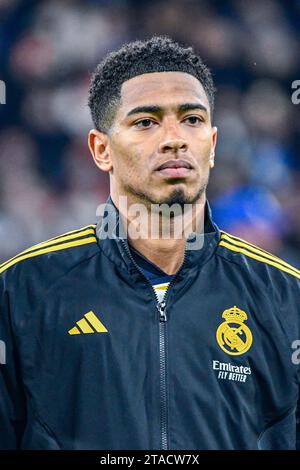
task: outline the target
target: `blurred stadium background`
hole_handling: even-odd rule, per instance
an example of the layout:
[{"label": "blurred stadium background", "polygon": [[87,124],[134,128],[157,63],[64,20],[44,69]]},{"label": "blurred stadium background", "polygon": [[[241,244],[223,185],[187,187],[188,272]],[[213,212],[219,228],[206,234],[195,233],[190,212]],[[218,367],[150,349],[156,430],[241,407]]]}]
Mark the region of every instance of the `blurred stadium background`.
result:
[{"label": "blurred stadium background", "polygon": [[227,1],[201,0],[144,1],[124,0],[0,0],[0,79],[6,83],[6,105],[0,105],[0,262],[37,242],[96,221],[96,207],[106,200],[109,189],[107,176],[96,169],[87,149],[87,132],[92,125],[87,104],[87,93],[91,71],[105,54],[128,40],[147,38],[153,34],[167,34],[185,44],[191,43],[212,70],[217,87],[215,122],[219,129],[216,166],[212,173],[208,195],[216,222],[224,229],[277,254],[300,269],[300,107],[291,102],[292,82],[300,78],[300,1],[260,0],[231,0]]}]

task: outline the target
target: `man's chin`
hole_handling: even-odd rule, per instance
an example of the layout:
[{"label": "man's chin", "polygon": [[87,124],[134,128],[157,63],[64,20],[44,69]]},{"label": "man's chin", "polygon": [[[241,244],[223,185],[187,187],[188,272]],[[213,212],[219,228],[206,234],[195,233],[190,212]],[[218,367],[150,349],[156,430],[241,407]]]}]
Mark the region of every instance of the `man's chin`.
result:
[{"label": "man's chin", "polygon": [[169,206],[176,204],[182,207],[187,204],[193,204],[197,202],[200,198],[205,190],[205,188],[201,188],[197,193],[192,194],[188,194],[185,190],[180,188],[175,188],[172,192],[165,196],[160,197],[158,201],[154,202],[157,204],[165,204]]},{"label": "man's chin", "polygon": [[189,204],[193,204],[197,202],[205,192],[206,186],[200,188],[197,192],[190,193],[184,188],[180,187],[174,188],[166,194],[157,195],[146,192],[138,191],[134,188],[130,187],[127,188],[127,191],[139,199],[140,202],[145,204],[148,206],[152,204],[163,204],[171,206],[176,204],[183,208],[184,205]]}]

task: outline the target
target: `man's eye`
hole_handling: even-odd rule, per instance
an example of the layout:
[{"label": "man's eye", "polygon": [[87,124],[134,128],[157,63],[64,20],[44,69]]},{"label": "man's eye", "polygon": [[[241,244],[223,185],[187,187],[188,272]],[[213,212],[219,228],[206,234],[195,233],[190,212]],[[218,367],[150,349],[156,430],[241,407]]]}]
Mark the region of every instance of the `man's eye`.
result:
[{"label": "man's eye", "polygon": [[135,123],[135,126],[139,128],[146,128],[151,127],[151,124],[153,124],[153,121],[150,119],[143,119]]},{"label": "man's eye", "polygon": [[188,117],[184,120],[189,121],[190,124],[196,124],[202,122],[202,119],[198,116],[190,116]]}]

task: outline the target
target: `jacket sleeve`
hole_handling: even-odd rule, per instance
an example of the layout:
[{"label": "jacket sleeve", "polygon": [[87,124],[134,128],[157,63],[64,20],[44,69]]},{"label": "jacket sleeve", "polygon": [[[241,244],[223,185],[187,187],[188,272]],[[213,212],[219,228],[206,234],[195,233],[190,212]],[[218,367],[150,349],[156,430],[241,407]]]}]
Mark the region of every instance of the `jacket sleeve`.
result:
[{"label": "jacket sleeve", "polygon": [[10,315],[8,294],[5,292],[3,275],[0,274],[0,449],[20,449],[22,437],[25,428],[26,416],[25,395],[23,390],[15,338],[13,334],[11,318]]}]

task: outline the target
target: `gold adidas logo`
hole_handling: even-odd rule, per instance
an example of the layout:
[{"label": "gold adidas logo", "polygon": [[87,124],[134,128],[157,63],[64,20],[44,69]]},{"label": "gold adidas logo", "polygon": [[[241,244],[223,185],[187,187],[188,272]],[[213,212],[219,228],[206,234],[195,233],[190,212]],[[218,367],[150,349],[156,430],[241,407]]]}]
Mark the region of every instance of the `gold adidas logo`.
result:
[{"label": "gold adidas logo", "polygon": [[75,326],[67,332],[71,335],[84,334],[96,333],[94,332],[102,333],[109,332],[106,328],[94,313],[93,311],[89,311],[89,312],[85,314],[83,318],[76,322],[77,326]]}]

